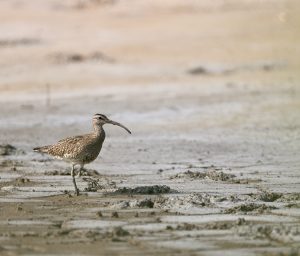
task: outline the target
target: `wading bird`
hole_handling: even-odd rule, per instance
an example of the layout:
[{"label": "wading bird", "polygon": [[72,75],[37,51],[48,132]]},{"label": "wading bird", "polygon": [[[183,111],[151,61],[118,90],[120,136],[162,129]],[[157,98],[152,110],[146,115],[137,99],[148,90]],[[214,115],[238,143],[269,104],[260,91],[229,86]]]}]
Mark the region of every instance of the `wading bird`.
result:
[{"label": "wading bird", "polygon": [[66,138],[59,141],[56,144],[39,147],[32,149],[37,152],[46,153],[50,155],[63,160],[67,162],[71,163],[71,175],[75,190],[75,194],[79,196],[79,191],[76,184],[75,175],[75,166],[78,165],[80,166],[77,176],[78,178],[81,174],[81,171],[85,165],[95,160],[101,151],[102,145],[105,139],[105,132],[103,128],[103,124],[111,124],[119,126],[125,129],[129,133],[131,134],[130,130],[123,125],[117,122],[108,119],[105,115],[101,114],[95,114],[92,120],[93,122],[94,132],[88,134],[71,137]]}]

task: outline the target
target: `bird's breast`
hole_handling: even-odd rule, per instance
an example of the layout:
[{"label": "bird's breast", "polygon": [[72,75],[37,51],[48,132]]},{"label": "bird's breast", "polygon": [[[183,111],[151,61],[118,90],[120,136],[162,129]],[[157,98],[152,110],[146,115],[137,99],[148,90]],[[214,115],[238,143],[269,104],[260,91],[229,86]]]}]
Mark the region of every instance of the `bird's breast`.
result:
[{"label": "bird's breast", "polygon": [[84,163],[88,163],[94,161],[98,156],[102,148],[103,142],[105,140],[95,140],[97,141],[93,141],[93,142],[86,145],[85,146],[82,150],[81,152],[82,156],[82,160]]}]

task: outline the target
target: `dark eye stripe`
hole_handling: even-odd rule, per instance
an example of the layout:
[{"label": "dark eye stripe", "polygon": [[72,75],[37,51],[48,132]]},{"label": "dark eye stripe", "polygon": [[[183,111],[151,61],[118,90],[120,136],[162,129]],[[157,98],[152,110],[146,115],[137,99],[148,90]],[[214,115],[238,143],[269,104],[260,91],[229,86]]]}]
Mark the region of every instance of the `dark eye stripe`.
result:
[{"label": "dark eye stripe", "polygon": [[94,118],[103,119],[107,119],[107,117],[105,115],[101,114],[96,114],[95,113]]}]

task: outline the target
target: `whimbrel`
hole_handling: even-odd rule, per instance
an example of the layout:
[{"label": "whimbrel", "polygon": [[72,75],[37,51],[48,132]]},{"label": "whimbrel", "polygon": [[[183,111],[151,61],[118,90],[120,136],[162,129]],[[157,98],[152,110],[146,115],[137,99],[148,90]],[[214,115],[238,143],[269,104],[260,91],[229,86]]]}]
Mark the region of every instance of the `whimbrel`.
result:
[{"label": "whimbrel", "polygon": [[59,141],[56,144],[39,147],[34,148],[33,150],[38,152],[45,153],[55,157],[66,161],[71,163],[71,175],[75,190],[75,194],[79,196],[79,191],[76,184],[75,175],[75,166],[78,165],[80,166],[77,177],[81,176],[81,171],[85,165],[95,160],[101,151],[102,145],[105,139],[105,132],[103,128],[103,124],[111,124],[119,126],[125,129],[129,133],[131,134],[130,130],[123,125],[117,122],[108,119],[105,115],[101,114],[95,114],[92,119],[93,121],[94,132],[88,134],[71,137],[66,138]]}]

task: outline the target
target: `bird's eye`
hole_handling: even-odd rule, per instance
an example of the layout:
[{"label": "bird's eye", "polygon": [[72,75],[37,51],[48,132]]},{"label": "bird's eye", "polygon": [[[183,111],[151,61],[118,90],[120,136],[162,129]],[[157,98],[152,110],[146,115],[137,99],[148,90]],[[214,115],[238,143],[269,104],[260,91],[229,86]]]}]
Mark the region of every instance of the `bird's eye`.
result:
[{"label": "bird's eye", "polygon": [[103,118],[102,117],[98,117],[99,120],[103,120]]}]

